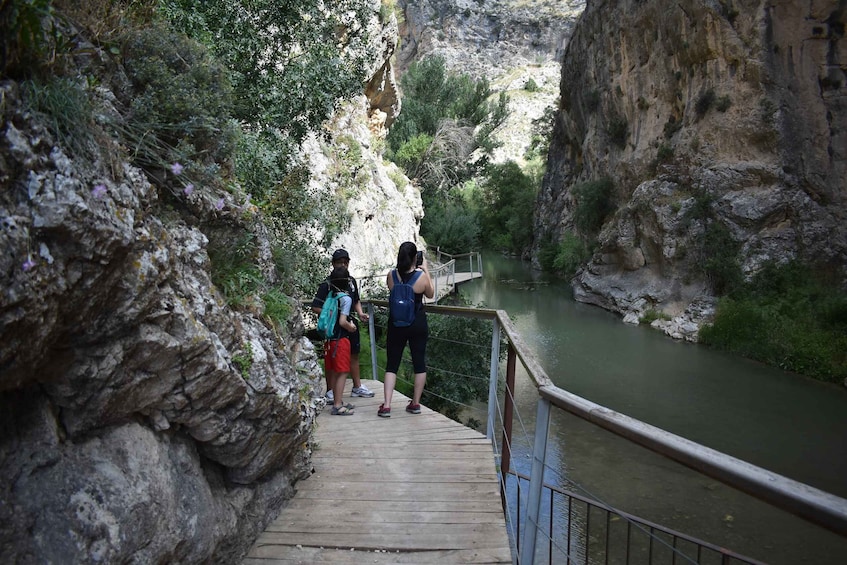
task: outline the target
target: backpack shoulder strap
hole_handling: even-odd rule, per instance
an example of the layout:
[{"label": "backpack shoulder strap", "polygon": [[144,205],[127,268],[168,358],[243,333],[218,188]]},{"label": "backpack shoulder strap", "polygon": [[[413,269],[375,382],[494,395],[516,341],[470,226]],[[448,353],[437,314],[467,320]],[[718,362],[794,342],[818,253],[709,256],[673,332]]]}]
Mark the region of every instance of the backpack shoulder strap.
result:
[{"label": "backpack shoulder strap", "polygon": [[396,269],[393,269],[391,272],[392,278],[394,282],[395,285],[399,284],[403,284]]},{"label": "backpack shoulder strap", "polygon": [[418,278],[422,275],[423,271],[416,270],[410,279],[408,283],[410,285],[414,285]]}]

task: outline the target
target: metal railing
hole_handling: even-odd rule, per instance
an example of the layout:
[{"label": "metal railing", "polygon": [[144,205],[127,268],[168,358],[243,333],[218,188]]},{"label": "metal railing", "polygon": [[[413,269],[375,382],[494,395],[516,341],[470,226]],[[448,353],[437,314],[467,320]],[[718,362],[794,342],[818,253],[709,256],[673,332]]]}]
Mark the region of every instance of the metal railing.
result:
[{"label": "metal railing", "polygon": [[429,274],[434,286],[434,297],[430,300],[425,298],[425,302],[429,303],[433,302],[437,302],[442,298],[452,292],[455,286],[455,269],[456,265],[455,260],[452,259],[444,263],[438,260],[432,260],[428,261]]},{"label": "metal railing", "polygon": [[[470,252],[459,254],[451,254],[441,251],[440,247],[434,248],[435,256],[435,261],[438,263],[455,262],[458,266],[457,272],[476,272],[483,273],[482,260],[482,256],[481,252]],[[467,271],[464,270],[465,261],[467,261]]]},{"label": "metal railing", "polygon": [[[765,565],[761,562],[735,553],[729,550],[624,512],[578,494],[555,486],[545,484],[547,524],[548,531],[546,552],[549,563],[585,564],[594,563],[630,563],[630,554],[646,554],[648,563],[675,563],[682,560],[679,555],[690,556],[692,561],[699,564],[712,562],[724,565],[739,563],[754,565]],[[531,481],[531,477],[519,472],[513,472],[517,500],[521,499],[521,485]],[[520,554],[520,506],[518,505],[516,541],[516,553]],[[557,503],[566,508],[561,525],[555,522]],[[554,544],[554,538],[560,538],[562,542]]]},{"label": "metal railing", "polygon": [[[428,305],[426,310],[434,314],[491,320],[493,327],[490,358],[488,411],[486,434],[499,458],[502,494],[505,507],[507,496],[507,477],[515,476],[519,489],[521,481],[528,482],[525,508],[521,511],[521,497],[518,497],[518,511],[525,520],[523,531],[514,536],[516,563],[527,565],[535,563],[537,542],[540,530],[552,545],[555,532],[550,508],[550,523],[545,526],[540,523],[543,492],[558,493],[567,497],[569,509],[575,499],[590,505],[587,515],[590,519],[591,507],[606,512],[605,523],[613,515],[626,518],[627,524],[641,524],[639,531],[648,531],[651,557],[653,540],[660,536],[668,538],[674,563],[682,543],[691,545],[699,556],[703,551],[716,552],[724,563],[735,561],[750,563],[758,562],[721,548],[635,517],[597,502],[588,500],[543,481],[552,409],[562,410],[679,463],[847,538],[847,500],[769,471],[596,404],[564,390],[553,384],[504,311],[500,310]],[[535,386],[538,396],[530,476],[519,474],[511,468],[511,454],[516,366],[518,359]],[[505,368],[505,393],[501,412],[498,394],[501,342],[507,345]],[[387,301],[373,300],[366,305],[370,314],[369,331],[372,345],[376,343],[374,307],[387,308]],[[378,381],[376,347],[371,347],[373,378]],[[502,430],[501,451],[494,436],[499,414]],[[612,549],[607,545],[599,553],[607,562]],[[611,529],[606,525],[605,540],[612,539]],[[570,532],[565,542],[570,547]],[[631,528],[625,536],[631,540]]]},{"label": "metal railing", "polygon": [[[482,274],[482,252],[469,252],[455,255],[444,252],[437,247],[428,250],[427,258],[430,276],[434,286],[434,299],[424,299],[426,303],[431,304],[436,303],[454,291],[457,283],[456,274],[468,272]],[[367,300],[365,290],[374,286],[384,285],[385,273],[379,273],[360,276],[356,278],[362,285],[362,300]]]}]

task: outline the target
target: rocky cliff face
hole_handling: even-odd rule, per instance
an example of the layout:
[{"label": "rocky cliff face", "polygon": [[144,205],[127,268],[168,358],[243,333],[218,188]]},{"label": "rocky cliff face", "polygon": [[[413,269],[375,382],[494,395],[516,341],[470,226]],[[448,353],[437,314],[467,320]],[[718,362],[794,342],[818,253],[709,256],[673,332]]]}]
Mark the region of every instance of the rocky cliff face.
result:
[{"label": "rocky cliff face", "polygon": [[612,180],[615,211],[607,217],[597,237],[599,249],[572,282],[577,299],[617,312],[633,323],[650,308],[663,312],[674,320],[656,323],[672,336],[696,340],[697,329],[712,314],[715,288],[702,269],[717,251],[703,243],[707,233],[723,233],[745,276],[756,272],[765,260],[781,262],[794,258],[827,265],[843,272],[847,263],[847,73],[847,44],[844,39],[847,5],[843,2],[771,2],[747,0],[729,2],[604,0],[589,3],[573,34],[562,65],[561,99],[536,218],[536,244],[576,231],[577,187],[599,179]]},{"label": "rocky cliff face", "polygon": [[[496,162],[514,160],[521,163],[532,136],[533,120],[539,119],[554,103],[559,94],[560,60],[574,24],[585,4],[584,0],[558,1],[544,0],[401,0],[397,4],[402,10],[400,30],[401,41],[396,59],[400,74],[414,61],[430,56],[442,56],[449,71],[489,80],[493,91],[508,93],[510,117],[494,136],[503,144],[493,154]],[[530,80],[537,86],[537,90],[529,91],[524,88]]]},{"label": "rocky cliff face", "polygon": [[[175,207],[172,194],[129,164],[74,158],[22,104],[19,85],[8,80],[0,85],[0,272],[0,477],[0,552],[7,563],[232,563],[236,563],[310,470],[311,432],[323,401],[319,399],[322,375],[313,346],[305,337],[297,301],[285,328],[267,322],[260,307],[230,308],[211,280],[208,241],[247,229],[261,239],[266,230],[255,207],[229,194],[184,193],[184,203]],[[420,196],[399,174],[389,174],[370,147],[378,142],[377,132],[397,107],[388,59],[396,34],[389,45],[373,45],[374,78],[367,90],[371,97],[358,99],[336,117],[325,138],[337,139],[309,152],[335,172],[327,174],[315,166],[313,190],[342,190],[338,179],[351,177],[336,149],[359,145],[356,190],[344,195],[352,215],[351,226],[369,235],[340,240],[362,264],[392,262],[400,241],[416,238],[421,211]],[[266,241],[257,242],[266,277],[274,277]],[[98,91],[105,105],[114,98],[105,86]],[[358,226],[365,223],[390,226],[381,231]]]}]

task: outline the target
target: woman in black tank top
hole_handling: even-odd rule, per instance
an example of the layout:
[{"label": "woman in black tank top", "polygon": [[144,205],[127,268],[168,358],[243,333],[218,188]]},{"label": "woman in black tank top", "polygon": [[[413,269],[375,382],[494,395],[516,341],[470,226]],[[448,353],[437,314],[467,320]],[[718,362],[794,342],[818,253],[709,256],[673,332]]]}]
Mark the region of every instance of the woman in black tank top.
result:
[{"label": "woman in black tank top", "polygon": [[404,242],[399,248],[396,267],[386,275],[386,283],[390,292],[398,280],[408,284],[413,279],[415,311],[414,321],[407,325],[396,325],[397,321],[392,319],[388,324],[387,339],[387,361],[384,379],[384,402],[378,410],[378,417],[390,417],[392,398],[403,351],[408,342],[415,376],[413,398],[406,408],[407,412],[416,414],[420,413],[420,401],[426,381],[426,347],[428,336],[428,327],[425,310],[423,306],[423,297],[434,298],[434,287],[428,272],[427,262],[424,257],[419,269],[416,265],[417,248],[413,242]]}]

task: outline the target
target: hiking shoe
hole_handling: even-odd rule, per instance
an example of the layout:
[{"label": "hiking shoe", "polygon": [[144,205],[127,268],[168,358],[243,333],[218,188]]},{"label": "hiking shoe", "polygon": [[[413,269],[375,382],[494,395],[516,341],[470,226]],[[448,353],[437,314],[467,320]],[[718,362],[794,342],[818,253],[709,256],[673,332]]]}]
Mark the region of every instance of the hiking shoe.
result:
[{"label": "hiking shoe", "polygon": [[390,417],[390,413],[391,411],[390,407],[385,409],[384,404],[381,404],[378,410],[378,415],[379,417],[388,418]]},{"label": "hiking shoe", "polygon": [[413,414],[420,414],[421,412],[421,408],[420,404],[414,404],[413,401],[409,401],[409,403],[406,408],[406,411]]},{"label": "hiking shoe", "polygon": [[328,390],[325,395],[325,397],[328,403],[334,403],[334,395],[332,390]]},{"label": "hiking shoe", "polygon": [[370,398],[375,396],[375,393],[370,390],[364,385],[352,388],[351,396],[356,397],[361,397]]},{"label": "hiking shoe", "polygon": [[333,406],[331,410],[331,415],[350,416],[354,415],[354,411],[346,406],[342,406],[338,407]]}]

